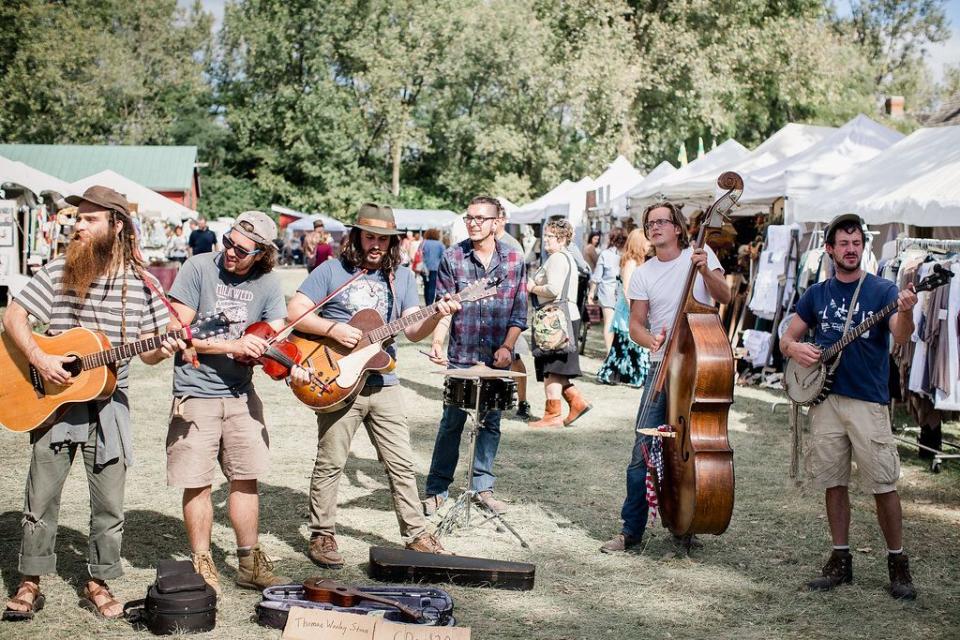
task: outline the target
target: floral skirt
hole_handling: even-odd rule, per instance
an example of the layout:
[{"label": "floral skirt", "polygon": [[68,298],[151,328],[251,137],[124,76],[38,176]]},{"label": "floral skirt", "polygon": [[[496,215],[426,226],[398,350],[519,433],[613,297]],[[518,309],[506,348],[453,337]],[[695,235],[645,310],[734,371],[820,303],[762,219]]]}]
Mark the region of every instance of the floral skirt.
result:
[{"label": "floral skirt", "polygon": [[624,384],[634,387],[639,387],[643,385],[650,368],[649,350],[640,346],[633,342],[629,335],[629,309],[625,296],[621,295],[617,304],[615,316],[610,326],[614,337],[610,351],[597,373],[598,382],[605,384]]}]

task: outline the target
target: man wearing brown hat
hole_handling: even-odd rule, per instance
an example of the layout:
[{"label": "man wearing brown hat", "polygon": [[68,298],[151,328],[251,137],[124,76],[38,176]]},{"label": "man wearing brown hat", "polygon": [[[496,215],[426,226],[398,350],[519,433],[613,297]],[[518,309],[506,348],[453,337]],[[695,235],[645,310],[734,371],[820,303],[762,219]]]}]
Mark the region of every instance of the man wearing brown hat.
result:
[{"label": "man wearing brown hat", "polygon": [[[114,618],[122,616],[122,607],[109,590],[106,581],[123,575],[120,554],[123,525],[123,499],[126,470],[133,463],[132,438],[127,390],[127,364],[119,364],[116,389],[108,399],[70,405],[29,434],[33,450],[26,486],[22,541],[19,556],[20,585],[3,612],[3,620],[28,620],[43,607],[45,598],[39,590],[40,575],[55,573],[57,558],[55,550],[61,494],[73,460],[79,453],[86,469],[91,509],[88,557],[88,576],[80,605],[103,617]],[[55,335],[79,326],[104,334],[113,347],[156,334],[167,324],[167,309],[143,279],[150,278],[154,289],[159,283],[145,272],[125,197],[104,186],[92,186],[80,197],[68,197],[68,203],[78,206],[74,232],[65,254],[48,262],[21,291],[3,316],[4,331],[29,360],[45,386],[70,385],[72,376],[64,367],[75,358],[43,352],[33,337],[31,320],[47,325],[46,335]],[[154,365],[186,345],[170,338],[159,349],[141,354],[143,362]]]},{"label": "man wearing brown hat", "polygon": [[[352,439],[360,425],[364,426],[388,474],[397,518],[407,548],[440,554],[443,550],[438,540],[426,530],[426,520],[421,512],[402,394],[396,373],[391,371],[369,376],[363,389],[347,406],[333,412],[318,414],[319,443],[310,489],[311,538],[308,555],[318,565],[328,568],[342,568],[344,562],[335,539],[337,487],[348,457]],[[310,315],[298,325],[298,330],[332,338],[348,348],[356,346],[363,332],[347,323],[355,313],[365,309],[375,309],[386,322],[417,312],[419,301],[415,277],[409,268],[401,266],[399,235],[391,208],[365,203],[360,209],[339,260],[329,260],[319,265],[306,279],[288,305],[288,316],[295,319],[344,284],[361,268],[368,271],[323,306],[319,316]],[[439,302],[439,314],[407,327],[404,334],[412,341],[418,341],[431,334],[440,318],[455,312],[460,306],[448,296]],[[386,350],[396,360],[396,350],[392,345]]]},{"label": "man wearing brown hat", "polygon": [[235,581],[239,587],[261,590],[290,580],[273,574],[272,565],[258,544],[259,480],[269,469],[269,441],[261,402],[252,385],[252,368],[236,362],[235,357],[259,358],[269,346],[264,339],[244,332],[248,325],[265,320],[275,329],[283,328],[286,310],[281,284],[273,270],[277,257],[274,243],[278,230],[272,218],[259,211],[249,211],[239,214],[233,227],[222,236],[223,251],[193,256],[183,264],[169,293],[180,321],[189,324],[198,313],[222,312],[234,322],[225,340],[193,341],[197,355],[196,366],[179,354],[175,363],[172,410],[167,439],[167,485],[182,488],[184,520],[195,568],[219,594],[219,576],[211,554],[211,535],[213,516],[211,488],[218,465],[229,482],[228,512],[235,534],[239,567]]},{"label": "man wearing brown hat", "polygon": [[[834,277],[807,288],[797,305],[795,316],[780,341],[782,354],[804,366],[813,366],[820,361],[821,350],[839,341],[842,335],[891,303],[897,304],[897,312],[846,346],[833,368],[834,382],[826,399],[809,410],[811,436],[805,463],[814,485],[825,492],[826,512],[833,548],[820,576],[807,583],[808,590],[825,591],[853,582],[853,559],[849,545],[851,510],[848,489],[851,473],[851,457],[857,464],[861,486],[874,495],[878,521],[888,548],[889,593],[896,599],[914,599],[916,594],[903,546],[901,505],[896,486],[901,471],[898,450],[891,431],[889,408],[889,338],[900,345],[908,341],[915,328],[911,310],[917,302],[917,294],[908,288],[898,292],[896,284],[865,272],[861,265],[865,242],[863,221],[853,213],[836,217],[825,230],[825,248],[835,265]],[[815,330],[815,343],[802,341],[810,328]]]}]

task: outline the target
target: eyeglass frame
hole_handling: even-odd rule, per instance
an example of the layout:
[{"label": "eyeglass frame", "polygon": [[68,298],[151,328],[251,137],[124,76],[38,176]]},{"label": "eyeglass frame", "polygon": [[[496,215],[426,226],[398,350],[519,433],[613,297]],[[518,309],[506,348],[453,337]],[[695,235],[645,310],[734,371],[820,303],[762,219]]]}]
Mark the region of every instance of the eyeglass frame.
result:
[{"label": "eyeglass frame", "polygon": [[465,225],[477,224],[478,226],[482,226],[486,221],[499,219],[502,216],[476,216],[464,215],[463,218]]},{"label": "eyeglass frame", "polygon": [[224,248],[224,252],[232,248],[238,258],[243,259],[263,253],[263,249],[258,248],[253,250],[246,249],[240,246],[229,237],[232,229],[225,232],[222,237],[222,241]]},{"label": "eyeglass frame", "polygon": [[643,224],[643,228],[646,232],[650,230],[657,226],[664,226],[668,225],[678,226],[675,220],[672,217],[668,219],[660,219],[649,221]]}]

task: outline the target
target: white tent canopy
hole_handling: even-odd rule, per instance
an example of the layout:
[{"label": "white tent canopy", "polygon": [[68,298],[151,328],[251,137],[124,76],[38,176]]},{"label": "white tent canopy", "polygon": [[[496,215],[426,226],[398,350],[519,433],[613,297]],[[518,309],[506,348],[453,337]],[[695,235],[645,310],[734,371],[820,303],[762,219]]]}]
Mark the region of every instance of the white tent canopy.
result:
[{"label": "white tent canopy", "polygon": [[644,174],[638,170],[623,156],[619,155],[595,181],[595,189],[597,193],[596,204],[597,209],[609,211],[616,217],[622,217],[626,210],[626,199],[625,194],[644,179]]},{"label": "white tent canopy", "polygon": [[396,224],[399,229],[412,230],[424,230],[436,228],[448,233],[453,243],[467,238],[467,232],[462,216],[448,210],[433,210],[403,209],[393,208]]},{"label": "white tent canopy", "polygon": [[286,225],[285,229],[292,231],[313,231],[313,224],[315,220],[322,220],[326,232],[335,233],[341,233],[346,231],[346,226],[341,222],[329,216],[321,214],[310,214]]},{"label": "white tent canopy", "polygon": [[575,184],[568,180],[564,180],[560,184],[541,196],[512,212],[510,216],[510,224],[540,224],[543,219],[543,210],[546,205],[560,201],[573,186]]},{"label": "white tent canopy", "polygon": [[628,194],[630,208],[642,208],[660,198],[683,198],[682,194],[686,193],[684,185],[694,179],[703,181],[703,176],[712,176],[713,186],[719,173],[726,171],[749,155],[749,150],[735,140],[729,139],[703,156],[659,180],[654,181],[646,180]]},{"label": "white tent canopy", "polygon": [[497,199],[500,203],[509,219],[509,216],[520,207],[514,203],[507,198],[503,196],[498,196]]},{"label": "white tent canopy", "polygon": [[640,189],[642,185],[648,182],[651,184],[661,181],[678,170],[669,161],[663,161],[652,170],[647,176],[630,186],[621,193],[613,198],[611,208],[615,217],[624,218],[630,214],[629,197],[630,193]]},{"label": "white tent canopy", "polygon": [[867,224],[901,223],[919,226],[960,226],[960,126],[919,129],[848,173],[838,177],[819,190],[798,199],[795,209],[797,221],[825,222],[842,213],[858,213]]},{"label": "white tent canopy", "polygon": [[197,218],[197,212],[173,201],[148,188],[141,185],[120,174],[108,169],[74,182],[70,185],[77,193],[81,193],[88,188],[95,185],[106,186],[124,195],[131,204],[136,204],[138,213],[142,217],[160,217],[173,224],[179,224],[184,220]]},{"label": "white tent canopy", "polygon": [[903,138],[901,134],[875,122],[861,113],[829,136],[800,153],[744,175],[745,189],[740,201],[741,206],[755,210],[768,208],[777,198],[786,197],[786,223],[793,222],[793,210],[795,199],[818,188],[827,182],[870,159],[886,148]]},{"label": "white tent canopy", "polygon": [[47,174],[21,162],[10,160],[5,157],[0,156],[0,185],[11,183],[26,188],[38,196],[48,192],[58,194],[63,197],[80,194],[70,184],[56,177]]}]

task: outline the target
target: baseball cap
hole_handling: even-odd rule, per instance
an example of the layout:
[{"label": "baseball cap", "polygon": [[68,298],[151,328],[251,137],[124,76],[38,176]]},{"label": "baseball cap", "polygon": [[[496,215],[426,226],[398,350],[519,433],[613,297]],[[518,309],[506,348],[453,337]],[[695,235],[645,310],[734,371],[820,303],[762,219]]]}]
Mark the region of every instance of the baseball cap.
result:
[{"label": "baseball cap", "polygon": [[[241,213],[237,218],[232,229],[254,241],[261,244],[271,244],[277,237],[277,228],[276,224],[271,217],[260,211],[253,210]],[[245,222],[252,226],[253,230],[249,232],[240,225]]]},{"label": "baseball cap", "polygon": [[826,228],[824,235],[824,242],[832,242],[835,234],[835,230],[840,226],[851,223],[857,224],[861,229],[865,226],[864,222],[860,216],[856,214],[841,214],[832,219]]},{"label": "baseball cap", "polygon": [[81,196],[69,196],[65,199],[70,205],[78,206],[84,202],[88,202],[103,207],[107,210],[116,211],[128,217],[130,216],[130,206],[125,196],[108,187],[100,185],[90,186]]}]

